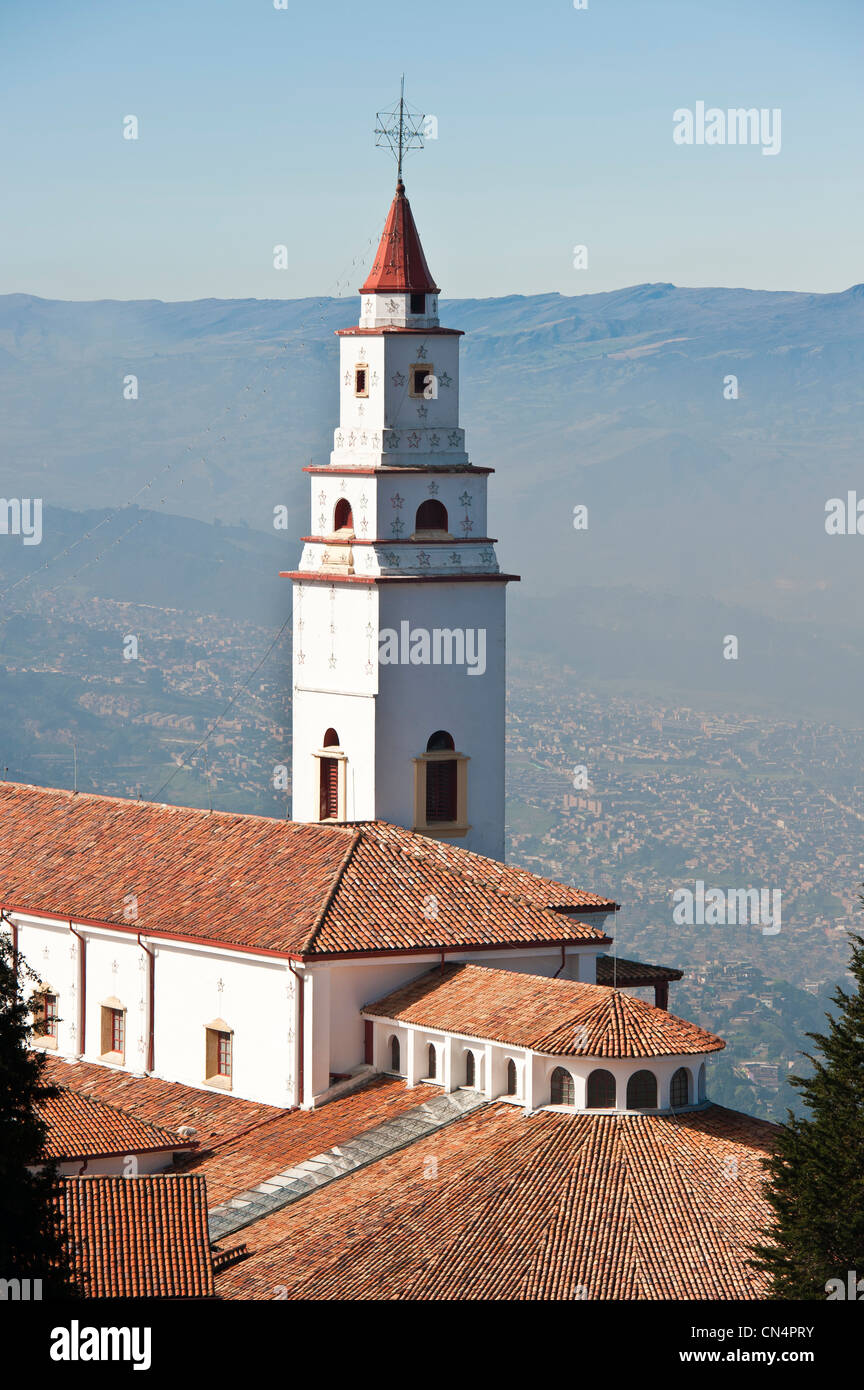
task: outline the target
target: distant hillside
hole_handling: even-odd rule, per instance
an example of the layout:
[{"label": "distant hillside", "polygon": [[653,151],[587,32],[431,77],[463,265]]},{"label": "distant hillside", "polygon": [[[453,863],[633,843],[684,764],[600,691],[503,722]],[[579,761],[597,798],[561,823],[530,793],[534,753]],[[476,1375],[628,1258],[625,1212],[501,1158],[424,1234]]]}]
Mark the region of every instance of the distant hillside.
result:
[{"label": "distant hillside", "polygon": [[[490,523],[505,566],[524,577],[513,601],[514,641],[567,654],[589,677],[722,693],[859,719],[864,659],[858,608],[864,537],[827,537],[824,528],[825,500],[864,486],[861,463],[864,285],[833,295],[676,288],[662,283],[578,298],[550,295],[444,302],[443,321],[464,329],[463,419],[473,460],[497,468],[490,495]],[[96,586],[149,586],[164,602],[202,581],[196,546],[211,543],[179,518],[251,528],[246,542],[234,541],[210,576],[212,609],[234,613],[256,589],[256,532],[267,555],[288,553],[306,524],[309,486],[300,466],[327,458],[336,412],[336,328],[354,320],[357,300],[60,303],[16,295],[0,297],[0,427],[4,440],[3,494],[42,497],[49,509],[102,510],[127,502],[178,517],[176,530],[140,528],[141,544],[119,543]],[[42,546],[15,557],[11,537],[0,546],[0,572],[43,561],[53,542],[48,528]],[[739,663],[722,662],[719,643],[728,631],[742,637]],[[272,507],[283,501],[292,511],[289,534],[272,532]],[[573,531],[573,506],[589,506],[589,530]],[[139,399],[123,399],[124,377],[138,377]],[[740,398],[724,400],[723,382],[734,373]]]}]

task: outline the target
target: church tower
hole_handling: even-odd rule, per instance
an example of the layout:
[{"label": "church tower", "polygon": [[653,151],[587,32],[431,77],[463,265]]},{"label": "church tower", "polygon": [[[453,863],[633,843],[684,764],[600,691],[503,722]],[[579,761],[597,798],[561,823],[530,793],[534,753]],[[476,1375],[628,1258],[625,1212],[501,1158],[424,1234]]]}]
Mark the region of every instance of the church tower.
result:
[{"label": "church tower", "polygon": [[486,485],[491,470],[470,464],[459,416],[459,330],[439,325],[437,287],[428,267],[401,175],[370,274],[362,287],[359,324],[340,330],[340,414],[329,465],[310,467],[311,523],[293,585],[293,818],[302,822],[384,820],[501,860],[504,854],[505,670],[505,596],[509,577],[500,572],[487,524]]}]

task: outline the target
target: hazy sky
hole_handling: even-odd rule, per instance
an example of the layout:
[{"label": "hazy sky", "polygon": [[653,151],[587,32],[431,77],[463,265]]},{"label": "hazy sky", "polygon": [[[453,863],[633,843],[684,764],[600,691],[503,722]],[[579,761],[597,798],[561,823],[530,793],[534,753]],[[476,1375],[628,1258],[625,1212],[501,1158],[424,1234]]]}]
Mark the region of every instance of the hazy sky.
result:
[{"label": "hazy sky", "polygon": [[[859,0],[588,0],[588,10],[575,11],[572,0],[435,0],[434,5],[376,0],[287,0],[287,10],[256,0],[0,0],[0,130],[5,208],[0,229],[0,290],[74,299],[112,298],[291,297],[353,291],[361,282],[393,192],[394,162],[374,141],[375,112],[393,103],[403,69],[409,102],[438,119],[438,138],[408,161],[405,180],[433,272],[448,297],[598,291],[643,282],[833,291],[861,281],[864,7]],[[766,156],[758,146],[674,144],[673,111],[708,106],[781,108],[781,152]],[[272,268],[277,243],[289,247],[289,269]],[[139,140],[123,139],[123,118],[139,118]],[[573,269],[573,247],[588,247],[588,270]]]}]

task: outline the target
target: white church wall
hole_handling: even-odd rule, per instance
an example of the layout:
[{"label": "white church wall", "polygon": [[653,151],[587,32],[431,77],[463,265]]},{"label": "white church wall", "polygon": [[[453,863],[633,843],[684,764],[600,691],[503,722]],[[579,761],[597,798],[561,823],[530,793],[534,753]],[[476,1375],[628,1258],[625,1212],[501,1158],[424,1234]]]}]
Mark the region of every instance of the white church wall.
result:
[{"label": "white church wall", "polygon": [[[310,535],[327,536],[333,535],[336,505],[343,497],[351,507],[355,538],[363,540],[374,540],[375,534],[377,479],[368,475],[352,476],[350,472],[341,473],[334,470],[331,474],[319,472],[310,475]],[[355,566],[358,557],[355,552]]]},{"label": "white church wall", "polygon": [[24,917],[17,913],[12,915],[18,929],[18,948],[21,955],[38,976],[38,982],[25,981],[25,994],[28,998],[39,985],[57,995],[60,1020],[57,1030],[57,1045],[55,1051],[61,1055],[75,1054],[78,1044],[79,1023],[78,980],[79,976],[78,944],[66,923],[44,918]]},{"label": "white church wall", "polygon": [[453,735],[457,751],[468,756],[468,820],[472,828],[466,836],[453,837],[453,843],[500,860],[504,857],[505,595],[504,585],[478,583],[384,585],[381,590],[379,617],[381,628],[399,629],[404,618],[415,628],[471,629],[485,632],[485,671],[471,676],[466,665],[382,665],[377,710],[378,727],[387,733],[376,749],[376,815],[412,829],[414,822],[414,759],[424,753],[430,734],[442,729]]},{"label": "white church wall", "polygon": [[173,1166],[173,1151],[164,1151],[139,1154],[117,1155],[99,1158],[79,1159],[57,1164],[58,1174],[63,1177],[85,1176],[89,1177],[106,1175],[111,1176],[136,1177],[149,1175],[165,1171]]},{"label": "white church wall", "polygon": [[[430,953],[369,961],[329,962],[310,967],[310,973],[316,976],[324,972],[330,975],[328,1010],[329,1016],[329,1072],[346,1073],[364,1061],[365,1038],[362,1008],[426,973],[440,963],[440,954]],[[560,948],[521,952],[511,949],[491,951],[466,951],[447,955],[447,963],[463,962],[545,976],[553,975],[561,964]],[[593,974],[594,951],[583,956],[579,949],[567,950],[567,965],[575,979],[580,959],[586,961]]]},{"label": "white church wall", "polygon": [[[485,475],[472,476],[461,473],[450,475],[440,473],[413,475],[407,473],[403,476],[388,475],[382,478],[378,493],[377,534],[383,541],[406,540],[414,533],[418,508],[424,502],[433,498],[447,509],[449,532],[457,542],[485,538],[487,534],[487,479]],[[462,550],[462,565],[470,568],[472,561],[470,550]],[[454,548],[452,541],[449,550]]]},{"label": "white church wall", "polygon": [[[381,433],[385,425],[386,377],[385,353],[387,349],[385,338],[373,335],[348,335],[340,336],[340,404],[339,427],[345,437],[352,432],[356,435]],[[367,366],[367,396],[355,396],[355,371],[358,366]],[[358,455],[365,451],[357,442],[355,463],[359,465],[364,461]],[[369,461],[374,461],[375,451],[370,443],[368,447]]]},{"label": "white church wall", "polygon": [[300,599],[295,596],[295,626],[299,616],[304,626],[295,636],[292,724],[292,817],[298,821],[319,820],[320,762],[315,755],[321,748],[326,729],[335,728],[346,757],[346,819],[374,819],[374,772],[376,717],[374,694],[378,687],[377,636],[378,593],[372,585],[305,584]]},{"label": "white church wall", "polygon": [[86,939],[86,1046],[84,1060],[99,1061],[103,1058],[102,1039],[102,1007],[122,1007],[125,1011],[125,1046],[122,1065],[124,1069],[141,1073],[146,1069],[147,995],[147,961],[134,933],[113,932],[109,930],[76,927]]},{"label": "white church wall", "polygon": [[233,1031],[231,1095],[279,1106],[295,1104],[295,979],[283,959],[230,952],[188,943],[173,943],[144,937],[155,952],[154,1069],[157,1075],[207,1089],[224,1089],[206,1086],[206,1026],[220,1019]]},{"label": "white church wall", "polygon": [[[285,960],[151,937],[142,931],[144,943],[155,956],[153,1025],[154,1074],[206,1090],[206,1027],[219,1018],[233,1031],[233,1072],[230,1094],[282,1107],[296,1103],[295,1032],[295,982]],[[72,923],[86,942],[86,1035],[83,1059],[140,1074],[148,1068],[150,962],[135,933]],[[58,1029],[57,1056],[80,1057],[79,943],[66,923],[15,915],[20,953],[37,968],[42,983],[57,993],[61,1022]],[[102,1053],[102,1006],[125,1009],[125,1049],[122,1061]]]}]

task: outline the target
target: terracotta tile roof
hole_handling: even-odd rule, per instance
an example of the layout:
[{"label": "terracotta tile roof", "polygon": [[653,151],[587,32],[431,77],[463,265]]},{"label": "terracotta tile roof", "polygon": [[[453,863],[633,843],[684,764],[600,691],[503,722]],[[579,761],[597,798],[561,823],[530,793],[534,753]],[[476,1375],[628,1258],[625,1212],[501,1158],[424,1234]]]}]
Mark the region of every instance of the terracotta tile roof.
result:
[{"label": "terracotta tile roof", "polygon": [[355,840],[331,899],[303,948],[311,954],[328,954],[359,950],[510,944],[516,945],[539,941],[553,943],[605,939],[602,931],[556,908],[613,912],[616,904],[600,896],[567,886],[380,821],[358,825]]},{"label": "terracotta tile roof", "polygon": [[40,1108],[48,1127],[44,1156],[55,1160],[141,1153],[157,1151],[181,1151],[196,1147],[193,1140],[180,1138],[177,1133],[142,1119],[127,1111],[95,1097],[64,1086],[58,1095],[42,1102]]},{"label": "terracotta tile roof", "polygon": [[242,1099],[226,1093],[201,1089],[86,1062],[67,1063],[64,1059],[48,1055],[45,1080],[54,1085],[62,1085],[119,1106],[142,1121],[162,1126],[175,1132],[182,1125],[194,1126],[201,1153],[216,1144],[232,1138],[268,1120],[286,1114],[281,1108]]},{"label": "terracotta tile roof", "polygon": [[635,961],[619,957],[615,958],[601,953],[596,959],[597,984],[612,986],[614,982],[619,988],[630,988],[642,985],[652,985],[657,982],[681,980],[684,971],[675,968]]},{"label": "terracotta tile roof", "polygon": [[128,928],[128,893],[137,895],[136,930],[218,941],[241,948],[268,950],[298,955],[605,939],[599,929],[572,919],[571,911],[613,911],[610,901],[381,822],[335,825],[302,824],[258,816],[222,813],[6,783],[0,784],[0,879],[3,907],[34,913],[44,912]]},{"label": "terracotta tile roof", "polygon": [[689,1022],[634,997],[607,987],[471,965],[449,964],[433,970],[362,1009],[361,1013],[533,1049],[547,1054],[601,1057],[647,1057],[708,1052],[724,1048],[723,1040]]},{"label": "terracotta tile roof", "polygon": [[196,1127],[198,1147],[181,1160],[183,1168],[206,1177],[210,1205],[214,1207],[232,1195],[267,1179],[275,1172],[311,1157],[441,1093],[437,1087],[418,1086],[410,1091],[398,1078],[379,1077],[357,1091],[312,1111],[289,1110],[253,1103],[220,1092],[210,1092],[146,1076],[137,1076],[89,1063],[64,1064],[61,1059],[49,1058],[46,1079],[55,1085],[62,1081],[89,1094],[119,1102],[127,1112],[144,1121],[157,1121],[174,1130],[185,1123]]},{"label": "terracotta tile roof", "polygon": [[211,1207],[218,1205],[234,1194],[252,1187],[279,1172],[351,1139],[439,1094],[441,1089],[433,1086],[420,1086],[409,1090],[400,1079],[380,1077],[356,1092],[333,1101],[317,1109],[285,1111],[245,1133],[212,1146],[211,1152],[201,1158],[192,1154],[182,1166],[206,1176]]},{"label": "terracotta tile roof", "polygon": [[214,1280],[207,1224],[207,1198],[205,1181],[196,1175],[157,1175],[144,1177],[100,1177],[60,1179],[56,1199],[70,1240],[73,1268],[87,1298],[139,1297],[198,1298],[214,1296]]},{"label": "terracotta tile roof", "polygon": [[252,1225],[244,1231],[251,1258],[218,1276],[216,1289],[221,1298],[271,1299],[275,1283],[287,1286],[289,1299],[392,1300],[756,1299],[766,1296],[765,1277],[748,1268],[748,1251],[769,1213],[761,1194],[764,1158],[777,1127],[719,1107],[672,1116],[597,1116],[541,1112],[526,1118],[521,1109],[499,1102]]}]

